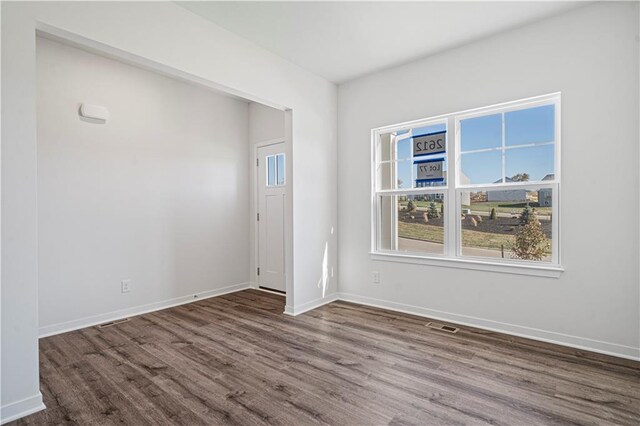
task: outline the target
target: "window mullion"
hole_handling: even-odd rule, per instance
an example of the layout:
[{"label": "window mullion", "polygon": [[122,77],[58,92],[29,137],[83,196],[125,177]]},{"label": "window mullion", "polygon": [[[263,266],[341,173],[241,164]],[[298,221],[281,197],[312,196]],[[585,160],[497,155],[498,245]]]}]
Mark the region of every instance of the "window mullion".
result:
[{"label": "window mullion", "polygon": [[549,186],[552,188],[552,212],[551,210],[552,218],[552,256],[552,263],[559,265],[561,260],[560,257],[560,216],[559,212],[560,206],[559,202],[560,198],[560,191],[558,182],[553,184]]},{"label": "window mullion", "polygon": [[[445,241],[445,255],[452,257],[457,256],[459,240],[456,229],[456,218],[458,210],[456,192],[458,173],[459,168],[458,163],[459,135],[458,123],[454,116],[450,116],[447,121],[447,127],[448,131],[447,140],[447,159],[449,172],[447,174],[447,193],[445,203],[445,210],[446,214],[445,229],[446,236]],[[453,129],[453,136],[450,134]]]},{"label": "window mullion", "polygon": [[[415,177],[414,172],[413,162],[415,159],[413,148],[413,143],[411,143],[411,152],[410,169],[411,183],[410,181],[411,188],[413,188],[418,185],[415,182],[416,175]],[[413,129],[410,129],[408,133],[410,135],[409,137],[410,139],[413,135]]]},{"label": "window mullion", "polygon": [[501,160],[502,158],[502,182],[506,184],[506,142],[505,137],[506,133],[505,128],[505,112],[501,112],[501,121],[502,143],[502,152],[501,150],[502,155]]}]

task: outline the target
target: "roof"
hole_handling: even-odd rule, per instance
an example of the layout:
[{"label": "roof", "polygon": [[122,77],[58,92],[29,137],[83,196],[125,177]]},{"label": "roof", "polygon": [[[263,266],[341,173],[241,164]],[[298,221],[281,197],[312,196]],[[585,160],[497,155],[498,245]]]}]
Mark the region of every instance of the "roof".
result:
[{"label": "roof", "polygon": [[[515,181],[512,178],[508,177],[506,177],[505,180],[506,183],[510,183]],[[501,178],[496,181],[492,183],[502,183],[502,178]]]}]

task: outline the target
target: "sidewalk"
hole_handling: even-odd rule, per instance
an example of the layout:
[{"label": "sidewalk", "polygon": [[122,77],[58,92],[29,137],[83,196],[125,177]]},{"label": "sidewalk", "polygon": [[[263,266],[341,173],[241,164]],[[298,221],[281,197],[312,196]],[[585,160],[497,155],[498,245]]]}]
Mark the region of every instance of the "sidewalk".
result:
[{"label": "sidewalk", "polygon": [[[399,237],[398,240],[398,250],[401,251],[435,253],[442,254],[444,249],[443,244]],[[496,250],[481,248],[463,248],[463,254],[469,256],[496,258],[501,258],[501,252]],[[505,250],[505,258],[510,258],[510,252]]]}]

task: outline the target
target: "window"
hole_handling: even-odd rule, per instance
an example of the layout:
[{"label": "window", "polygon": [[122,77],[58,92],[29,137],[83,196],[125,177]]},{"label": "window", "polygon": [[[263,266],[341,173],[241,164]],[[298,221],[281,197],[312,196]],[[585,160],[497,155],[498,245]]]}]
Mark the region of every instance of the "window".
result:
[{"label": "window", "polygon": [[272,155],[267,156],[267,186],[271,187],[274,186],[282,186],[286,184],[285,175],[285,153],[280,154]]},{"label": "window", "polygon": [[373,206],[372,253],[376,255],[443,261],[471,264],[497,265],[498,269],[523,273],[517,269],[559,271],[559,198],[560,94],[555,94],[386,127],[373,130]]}]

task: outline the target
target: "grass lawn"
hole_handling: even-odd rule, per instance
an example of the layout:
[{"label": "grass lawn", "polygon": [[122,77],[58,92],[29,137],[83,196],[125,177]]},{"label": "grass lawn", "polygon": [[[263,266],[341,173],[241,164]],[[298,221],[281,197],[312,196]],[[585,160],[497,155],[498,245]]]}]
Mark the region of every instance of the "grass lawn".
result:
[{"label": "grass lawn", "polygon": [[[463,205],[462,207],[465,209],[469,208],[473,211],[477,211],[490,213],[491,209],[495,208],[497,212],[504,213],[509,213],[514,212],[517,214],[521,213],[526,204],[523,202],[477,202],[475,203],[471,203],[471,206]],[[531,208],[535,208],[538,213],[542,215],[549,215],[552,211],[552,207],[539,207],[537,202],[530,202],[529,204]]]},{"label": "grass lawn", "polygon": [[[514,235],[483,232],[467,229],[462,229],[462,246],[472,248],[483,248],[497,250],[501,250],[503,245],[505,251],[509,251],[515,240]],[[443,227],[426,224],[410,223],[398,221],[398,237],[425,241],[443,244],[444,238]]]},{"label": "grass lawn", "polygon": [[[526,203],[522,202],[513,202],[504,201],[500,202],[480,202],[472,203],[471,206],[466,205],[462,205],[463,210],[469,208],[474,211],[490,213],[491,209],[495,208],[497,212],[510,214],[513,210],[516,214],[520,214]],[[552,211],[552,207],[539,207],[537,202],[530,202],[529,204],[531,208],[535,208],[538,213],[542,215],[549,215]],[[431,203],[430,201],[421,201],[413,200],[417,208],[428,208]],[[399,201],[398,204],[401,207],[406,207],[408,202],[406,201]],[[440,212],[441,203],[436,202],[436,206]]]},{"label": "grass lawn", "polygon": [[[511,235],[489,233],[470,230],[462,230],[463,246],[468,247],[476,247],[500,250],[502,244],[504,244],[506,250],[510,247],[515,238]],[[425,224],[408,223],[400,221],[398,224],[398,237],[407,238],[443,244],[444,238],[443,227]]]},{"label": "grass lawn", "polygon": [[443,227],[425,224],[410,223],[399,221],[398,224],[398,237],[407,238],[439,243],[443,244],[444,238]]},{"label": "grass lawn", "polygon": [[[424,201],[414,200],[416,207],[419,207],[428,208],[432,202],[433,201]],[[406,207],[408,203],[408,201],[399,201],[398,204],[401,207]],[[440,210],[441,203],[437,202],[434,202],[439,212]]]},{"label": "grass lawn", "polygon": [[515,237],[512,235],[491,233],[475,231],[474,230],[462,229],[462,247],[485,248],[499,250],[503,244],[505,251],[509,250],[512,245],[515,241]]}]

